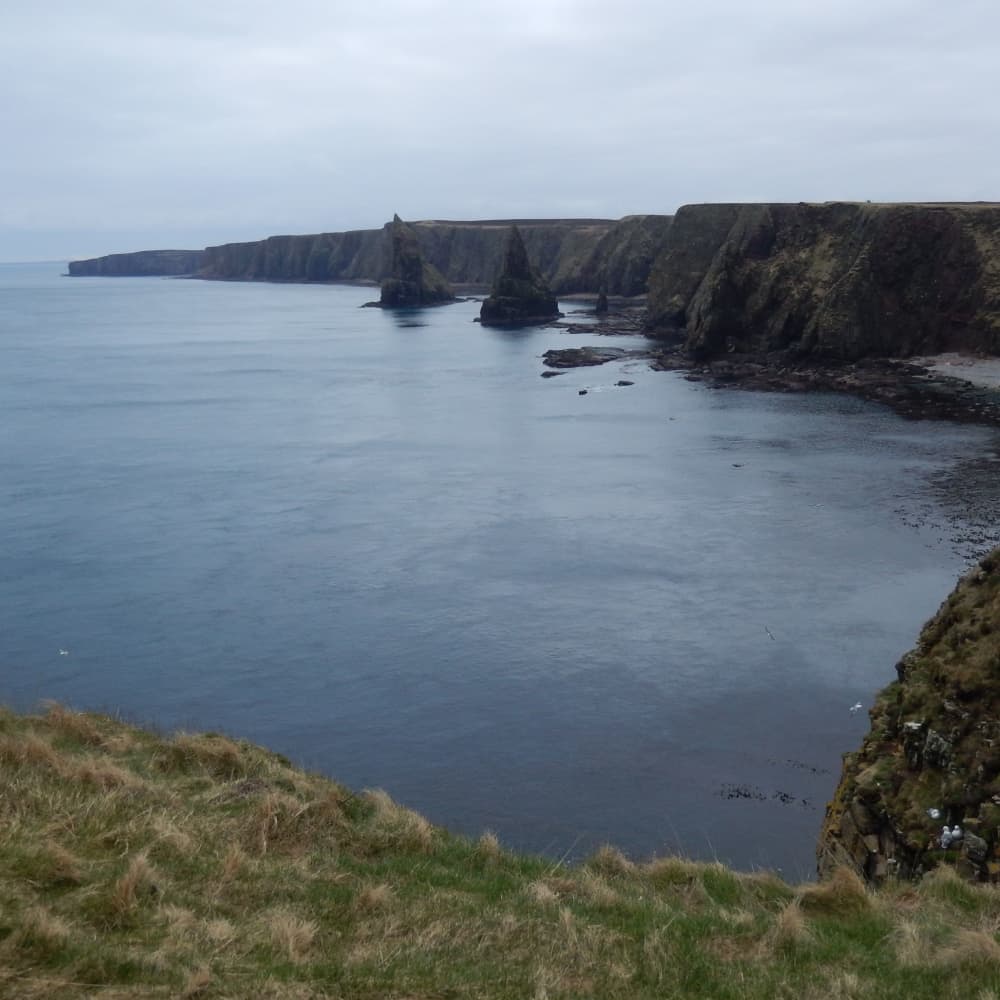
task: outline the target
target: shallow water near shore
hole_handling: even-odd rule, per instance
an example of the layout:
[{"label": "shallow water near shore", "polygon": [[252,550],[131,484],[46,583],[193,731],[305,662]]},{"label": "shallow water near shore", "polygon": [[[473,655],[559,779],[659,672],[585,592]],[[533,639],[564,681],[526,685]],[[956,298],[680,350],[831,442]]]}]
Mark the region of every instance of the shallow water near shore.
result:
[{"label": "shallow water near shore", "polygon": [[473,835],[489,827],[509,846],[573,858],[608,840],[637,856],[674,851],[810,877],[816,834],[844,752],[857,746],[868,727],[865,709],[974,553],[995,541],[996,477],[980,476],[970,507],[961,469],[997,458],[997,434],[986,429],[904,421],[883,408],[844,397],[718,392],[631,361],[539,379],[543,351],[590,342],[555,330],[490,331],[473,324],[477,302],[397,315],[360,307],[371,288],[59,277],[59,266],[0,266],[0,416],[0,566],[0,700],[24,709],[47,697],[169,728],[220,730],[262,743],[356,788],[380,786],[434,821]]}]

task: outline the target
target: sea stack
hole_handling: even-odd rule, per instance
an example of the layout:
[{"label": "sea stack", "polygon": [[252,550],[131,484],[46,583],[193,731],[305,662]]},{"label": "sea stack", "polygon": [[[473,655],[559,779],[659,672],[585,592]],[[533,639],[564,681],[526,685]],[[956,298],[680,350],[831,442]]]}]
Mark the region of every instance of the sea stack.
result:
[{"label": "sea stack", "polygon": [[453,301],[455,297],[451,288],[440,272],[424,259],[416,234],[413,229],[401,220],[397,213],[389,227],[391,255],[390,273],[381,283],[380,305],[384,308],[408,308],[432,305]]},{"label": "sea stack", "polygon": [[481,322],[486,325],[517,325],[549,322],[560,317],[557,300],[542,277],[531,265],[518,226],[512,225],[508,236],[500,272],[495,281],[490,295],[483,303],[480,315]]}]

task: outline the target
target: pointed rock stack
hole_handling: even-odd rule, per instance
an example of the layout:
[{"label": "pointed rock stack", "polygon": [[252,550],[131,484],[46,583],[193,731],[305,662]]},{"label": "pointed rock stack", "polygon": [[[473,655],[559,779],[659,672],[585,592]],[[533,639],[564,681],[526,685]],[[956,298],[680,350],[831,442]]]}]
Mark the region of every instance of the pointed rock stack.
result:
[{"label": "pointed rock stack", "polygon": [[547,322],[560,317],[557,300],[542,277],[531,265],[519,230],[514,224],[509,233],[500,272],[494,284],[490,295],[483,303],[480,316],[481,322],[486,325],[515,325]]},{"label": "pointed rock stack", "polygon": [[440,272],[424,259],[416,234],[413,229],[402,221],[397,214],[390,225],[391,256],[390,273],[381,283],[380,305],[385,308],[397,308],[418,307],[453,301],[455,297],[451,288]]}]

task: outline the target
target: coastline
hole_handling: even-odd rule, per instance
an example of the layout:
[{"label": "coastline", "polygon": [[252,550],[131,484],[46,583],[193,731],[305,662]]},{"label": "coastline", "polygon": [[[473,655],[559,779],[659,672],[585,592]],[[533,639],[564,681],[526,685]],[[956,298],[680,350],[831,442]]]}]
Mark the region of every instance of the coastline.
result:
[{"label": "coastline", "polygon": [[[720,357],[700,358],[686,351],[681,343],[651,336],[648,350],[627,352],[630,359],[646,359],[652,370],[681,372],[686,380],[719,389],[743,389],[767,392],[841,392],[886,405],[908,419],[935,419],[1000,427],[1000,358],[952,352],[910,358],[870,357],[852,361],[801,355],[789,350],[760,353],[729,353]],[[574,335],[611,336],[641,333],[641,309],[627,307],[591,323],[562,322],[550,325]],[[555,370],[601,364],[620,359],[621,352],[595,345],[546,351],[544,365]]]},{"label": "coastline", "polygon": [[[703,381],[714,388],[739,388],[773,392],[841,392],[886,405],[908,419],[935,419],[1000,426],[1000,385],[944,373],[948,371],[965,370],[925,364],[928,359],[870,358],[845,363],[834,359],[801,359],[787,352],[774,352],[762,355],[731,355],[703,363],[679,352],[670,349],[650,354],[650,366],[657,370],[684,371],[688,381]],[[1000,369],[1000,361],[993,364]]]}]

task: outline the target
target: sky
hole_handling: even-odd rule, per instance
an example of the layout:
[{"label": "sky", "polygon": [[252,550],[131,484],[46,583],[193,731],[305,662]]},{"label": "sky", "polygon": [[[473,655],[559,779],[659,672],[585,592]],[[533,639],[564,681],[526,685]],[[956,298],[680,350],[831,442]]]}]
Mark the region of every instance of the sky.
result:
[{"label": "sky", "polygon": [[994,0],[554,0],[212,0],[144,4],[131,0],[7,0],[0,18],[0,261],[61,260],[149,248],[190,248],[280,234],[379,227],[397,211],[404,219],[604,217],[671,212],[686,202],[836,200],[1000,200],[1000,5]]}]

